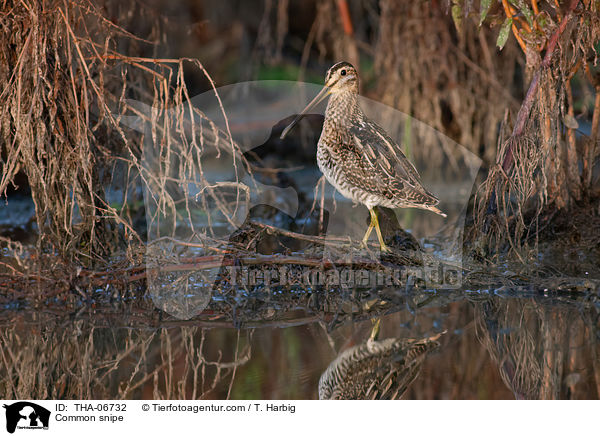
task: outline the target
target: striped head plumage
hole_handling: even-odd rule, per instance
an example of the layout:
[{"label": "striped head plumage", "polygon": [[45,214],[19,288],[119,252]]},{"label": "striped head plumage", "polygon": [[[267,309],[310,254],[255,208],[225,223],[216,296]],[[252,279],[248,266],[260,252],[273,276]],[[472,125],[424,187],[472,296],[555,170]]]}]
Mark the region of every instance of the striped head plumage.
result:
[{"label": "striped head plumage", "polygon": [[352,92],[358,94],[359,86],[359,81],[357,72],[351,64],[347,62],[339,62],[332,66],[327,72],[325,78],[325,86],[328,90],[328,94],[334,94],[342,92]]}]

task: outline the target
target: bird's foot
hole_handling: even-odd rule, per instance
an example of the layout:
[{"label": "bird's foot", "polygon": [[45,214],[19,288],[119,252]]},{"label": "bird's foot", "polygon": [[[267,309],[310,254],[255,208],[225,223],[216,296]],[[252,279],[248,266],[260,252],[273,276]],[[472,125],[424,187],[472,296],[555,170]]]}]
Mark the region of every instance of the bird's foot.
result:
[{"label": "bird's foot", "polygon": [[380,246],[380,248],[381,252],[386,253],[391,253],[392,251],[385,243],[381,243]]}]

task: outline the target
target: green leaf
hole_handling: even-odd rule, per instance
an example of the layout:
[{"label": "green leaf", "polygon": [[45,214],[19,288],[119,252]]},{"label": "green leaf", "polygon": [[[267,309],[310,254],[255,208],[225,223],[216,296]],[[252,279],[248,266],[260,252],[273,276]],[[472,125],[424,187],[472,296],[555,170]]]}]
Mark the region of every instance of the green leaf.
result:
[{"label": "green leaf", "polygon": [[522,0],[509,0],[509,2],[518,8],[525,17],[529,25],[532,26],[533,24],[533,13],[526,3]]},{"label": "green leaf", "polygon": [[488,13],[491,6],[491,0],[481,0],[480,3],[480,18],[479,25],[480,27],[483,23]]},{"label": "green leaf", "polygon": [[457,2],[459,1],[454,0],[454,4],[452,5],[451,12],[454,23],[458,33],[461,31],[462,19],[462,10],[461,5]]},{"label": "green leaf", "polygon": [[507,41],[512,24],[513,21],[512,18],[507,18],[504,22],[500,30],[496,43],[497,47],[501,50],[502,50]]}]

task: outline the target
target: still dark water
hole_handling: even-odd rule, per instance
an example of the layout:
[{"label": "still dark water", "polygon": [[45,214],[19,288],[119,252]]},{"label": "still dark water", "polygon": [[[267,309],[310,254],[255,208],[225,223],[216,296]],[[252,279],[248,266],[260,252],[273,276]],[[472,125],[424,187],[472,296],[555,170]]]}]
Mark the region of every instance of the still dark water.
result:
[{"label": "still dark water", "polygon": [[[174,399],[318,399],[320,377],[344,351],[362,347],[363,353],[357,352],[358,362],[342,363],[343,376],[333,381],[342,397],[385,397],[386,390],[394,390],[403,399],[498,399],[531,398],[598,399],[600,390],[599,296],[571,293],[511,291],[502,289],[496,292],[438,292],[403,294],[381,319],[379,335],[376,341],[369,341],[373,321],[351,310],[337,319],[335,315],[312,314],[302,308],[288,311],[284,317],[277,316],[275,302],[270,311],[261,309],[260,319],[236,326],[218,314],[204,314],[201,320],[185,321],[164,318],[159,312],[133,304],[126,309],[82,307],[80,311],[66,314],[58,310],[3,310],[0,331],[0,396],[5,398]],[[432,346],[419,346],[418,341],[444,332]],[[397,344],[391,351],[380,352],[384,344]]]}]

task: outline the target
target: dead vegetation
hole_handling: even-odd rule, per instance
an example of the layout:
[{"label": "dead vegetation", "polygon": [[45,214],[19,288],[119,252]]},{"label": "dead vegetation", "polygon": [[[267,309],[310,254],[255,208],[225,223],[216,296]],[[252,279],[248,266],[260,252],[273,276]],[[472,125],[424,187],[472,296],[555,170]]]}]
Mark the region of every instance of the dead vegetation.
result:
[{"label": "dead vegetation", "polygon": [[[497,159],[478,195],[476,224],[473,232],[485,232],[474,237],[485,245],[484,252],[495,254],[505,251],[504,247],[508,242],[511,251],[523,261],[527,256],[526,252],[531,233],[538,232],[539,215],[557,210],[562,211],[574,210],[577,202],[585,199],[594,205],[592,175],[596,159],[595,147],[598,140],[597,127],[592,126],[590,136],[581,138],[578,146],[575,131],[579,125],[574,117],[573,78],[578,71],[582,72],[578,86],[583,87],[596,86],[590,71],[599,62],[595,46],[600,38],[600,23],[595,3],[572,0],[563,6],[557,5],[549,9],[538,10],[537,2],[531,2],[536,17],[530,18],[529,5],[522,5],[520,12],[529,20],[529,25],[523,18],[512,20],[513,8],[509,7],[505,12],[512,25],[513,32],[526,56],[528,72],[531,77],[529,87],[515,121],[511,133],[500,137]],[[593,120],[598,118],[600,107],[594,105]],[[536,18],[542,15],[549,18],[541,25]],[[581,84],[581,80],[589,80],[588,84]]]},{"label": "dead vegetation", "polygon": [[[234,166],[243,164],[243,159],[233,142],[197,109],[192,107],[183,74],[187,64],[197,69],[212,83],[202,64],[194,59],[161,59],[131,55],[137,45],[154,46],[162,33],[157,19],[146,40],[125,30],[129,21],[118,26],[106,17],[112,9],[122,20],[135,16],[141,6],[134,4],[124,11],[118,3],[107,2],[102,9],[92,1],[32,1],[28,2],[7,2],[2,19],[2,66],[0,80],[6,108],[1,115],[2,153],[0,190],[4,195],[20,170],[26,174],[34,203],[39,235],[37,248],[40,253],[52,253],[85,265],[105,264],[107,257],[121,250],[131,249],[143,241],[132,225],[131,197],[140,186],[157,193],[152,209],[159,215],[175,209],[177,200],[168,185],[180,183],[186,195],[186,180],[199,180],[200,188],[207,188],[199,158],[207,142],[214,153],[229,152]],[[158,155],[148,164],[143,157],[144,138],[157,146]],[[105,191],[116,187],[121,190],[121,205],[110,205]],[[138,132],[126,128],[151,122],[152,128]],[[198,201],[215,196],[209,186]],[[151,104],[145,112],[136,101]],[[127,56],[118,50],[124,45],[129,48]],[[174,159],[185,164],[175,166]]]},{"label": "dead vegetation", "polygon": [[[283,267],[325,275],[349,268],[388,273],[399,265],[424,265],[432,256],[416,248],[397,253],[395,259],[357,255],[349,238],[324,237],[324,214],[317,201],[303,207],[315,230],[310,234],[248,219],[249,199],[257,174],[281,177],[281,172],[251,163],[232,137],[213,76],[195,56],[161,57],[168,19],[161,16],[161,3],[73,0],[5,0],[0,11],[0,191],[7,199],[25,179],[35,205],[36,247],[31,247],[1,236],[0,289],[0,397],[8,398],[124,398],[202,399],[233,396],[235,375],[258,370],[247,364],[253,352],[279,356],[286,367],[283,347],[250,347],[255,330],[283,332],[281,328],[309,324],[323,334],[375,317],[390,316],[395,326],[411,322],[433,305],[454,308],[466,299],[464,290],[490,289],[522,295],[546,288],[569,297],[552,296],[555,307],[531,300],[502,302],[485,296],[472,297],[477,334],[487,349],[454,345],[467,364],[449,369],[455,388],[449,387],[440,357],[424,364],[431,378],[416,381],[407,393],[411,398],[432,397],[437,385],[446,385],[448,396],[478,396],[479,384],[459,392],[468,374],[485,370],[488,353],[499,368],[503,382],[516,396],[526,398],[590,397],[599,395],[597,274],[598,260],[597,163],[600,117],[600,78],[596,48],[600,37],[598,3],[591,0],[545,1],[461,1],[420,3],[385,0],[358,2],[319,0],[313,2],[265,1],[255,30],[228,12],[220,28],[205,30],[203,22],[217,19],[194,2],[195,24],[213,72],[224,73],[231,65],[224,56],[239,35],[252,35],[251,61],[235,78],[251,79],[264,63],[273,67],[293,63],[298,78],[304,78],[319,58],[318,73],[335,60],[347,59],[360,68],[364,93],[424,121],[482,157],[490,170],[474,201],[471,246],[478,256],[460,265],[464,287],[446,292],[431,292],[419,283],[379,286],[306,286],[305,282],[236,284],[229,269],[241,265],[258,274]],[[156,284],[202,295],[201,313],[186,321],[155,309],[149,295]],[[213,92],[225,124],[218,123],[194,107],[190,75]],[[405,150],[415,160],[428,159],[442,169],[447,163],[433,135]],[[233,172],[233,179],[217,184],[207,175],[205,159],[217,159]],[[302,24],[289,19],[300,7],[313,12]],[[305,341],[301,359],[313,360],[314,344]],[[520,267],[499,262],[507,252],[517,256]],[[581,312],[581,320],[556,309],[560,304]],[[259,369],[275,373],[276,364],[264,358]],[[570,334],[592,347],[570,348]],[[497,381],[496,368],[487,365],[489,387]],[[323,258],[324,248],[337,249],[338,259]],[[531,246],[544,258],[530,265]],[[199,206],[206,225],[195,228]],[[239,229],[228,237],[223,227]],[[212,279],[197,285],[205,273]]]},{"label": "dead vegetation", "polygon": [[[213,78],[197,58],[158,58],[157,49],[165,32],[163,20],[140,4],[107,1],[101,5],[87,0],[25,0],[5,3],[0,20],[0,85],[6,110],[0,112],[1,169],[0,190],[7,197],[19,174],[25,173],[35,205],[38,242],[34,250],[3,238],[2,282],[3,300],[36,304],[59,296],[70,305],[76,299],[88,299],[95,289],[112,289],[120,299],[143,294],[148,265],[182,273],[239,263],[277,265],[287,262],[333,269],[344,266],[343,261],[323,262],[321,248],[328,244],[350,251],[346,240],[324,239],[319,230],[309,235],[250,222],[254,230],[236,241],[226,239],[219,226],[240,227],[257,167],[249,163],[230,133],[225,112],[222,128],[192,105],[187,75],[201,75],[220,102]],[[505,2],[482,2],[488,9],[459,1],[423,8],[421,4],[387,2],[356,4],[319,0],[299,52],[302,75],[311,58],[348,59],[360,66],[365,92],[431,125],[483,157],[491,170],[477,195],[472,232],[475,250],[486,259],[512,251],[526,264],[528,253],[521,250],[536,244],[539,233],[548,223],[541,211],[566,210],[593,198],[600,104],[595,46],[599,38],[598,5],[592,1],[522,2],[521,11]],[[253,57],[254,67],[268,58],[271,65],[286,62],[286,40],[295,32],[285,18],[296,4],[266,2]],[[465,276],[474,283],[523,285],[528,277],[509,280],[502,273],[485,275],[480,265],[467,265]],[[206,158],[219,159],[234,170],[234,180],[215,185],[204,171]],[[416,159],[428,159],[444,168],[445,160],[427,140],[406,152]],[[148,256],[146,241],[169,241],[154,258]],[[193,228],[196,205],[207,211],[205,228]],[[280,240],[302,241],[303,256],[294,256]],[[576,136],[578,119],[591,119],[590,135]],[[276,239],[276,250],[258,254],[256,247],[269,238]],[[564,287],[594,289],[595,283],[573,282]],[[146,210],[144,235],[134,223]],[[386,262],[354,262],[385,270]],[[140,30],[133,21],[140,15],[146,20]],[[133,207],[146,193],[146,207]],[[114,190],[121,192],[118,201],[108,199]],[[241,182],[242,174],[250,176],[247,185]],[[357,19],[364,11],[364,23]]]}]

